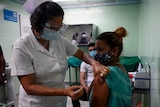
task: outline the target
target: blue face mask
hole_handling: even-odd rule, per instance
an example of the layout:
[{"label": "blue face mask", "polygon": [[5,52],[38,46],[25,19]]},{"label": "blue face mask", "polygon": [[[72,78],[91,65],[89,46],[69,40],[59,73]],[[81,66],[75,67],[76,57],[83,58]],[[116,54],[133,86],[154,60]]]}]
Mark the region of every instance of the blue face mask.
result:
[{"label": "blue face mask", "polygon": [[47,28],[44,28],[43,33],[41,35],[42,38],[46,40],[50,40],[48,41],[53,40],[58,40],[56,39],[60,38],[60,32],[58,31],[51,30]]},{"label": "blue face mask", "polygon": [[97,52],[96,50],[93,50],[89,52],[89,55],[93,58],[95,58],[95,56]]},{"label": "blue face mask", "polygon": [[101,64],[107,66],[109,61],[110,61],[111,57],[112,56],[108,53],[110,52],[107,52],[103,54],[96,54],[95,56],[95,60],[99,61]]}]

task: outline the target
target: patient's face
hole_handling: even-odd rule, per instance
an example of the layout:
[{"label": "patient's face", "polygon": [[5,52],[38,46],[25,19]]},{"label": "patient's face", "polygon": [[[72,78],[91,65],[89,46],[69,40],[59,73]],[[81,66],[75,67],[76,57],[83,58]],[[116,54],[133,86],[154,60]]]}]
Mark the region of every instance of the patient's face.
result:
[{"label": "patient's face", "polygon": [[96,45],[97,53],[99,54],[103,54],[110,51],[110,46],[106,44],[107,43],[103,40],[96,40]]}]

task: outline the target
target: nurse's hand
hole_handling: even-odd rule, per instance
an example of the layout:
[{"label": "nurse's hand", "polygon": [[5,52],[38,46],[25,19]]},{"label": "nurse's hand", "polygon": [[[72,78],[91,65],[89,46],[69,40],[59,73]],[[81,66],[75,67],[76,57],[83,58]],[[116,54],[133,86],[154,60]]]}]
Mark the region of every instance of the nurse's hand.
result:
[{"label": "nurse's hand", "polygon": [[78,99],[83,95],[84,91],[84,87],[80,86],[75,86],[77,85],[66,88],[66,91],[69,97],[70,96],[73,100],[77,100]]},{"label": "nurse's hand", "polygon": [[78,51],[73,55],[76,57],[91,65],[93,66],[94,75],[101,75],[99,76],[104,77],[109,73],[109,69],[105,66],[101,64],[97,61],[91,57],[86,53],[85,54],[82,50],[78,49]]},{"label": "nurse's hand", "polygon": [[99,77],[104,77],[108,74],[109,74],[110,71],[109,68],[101,64],[97,61],[95,61],[92,63],[94,74],[94,76],[99,75],[101,76]]}]

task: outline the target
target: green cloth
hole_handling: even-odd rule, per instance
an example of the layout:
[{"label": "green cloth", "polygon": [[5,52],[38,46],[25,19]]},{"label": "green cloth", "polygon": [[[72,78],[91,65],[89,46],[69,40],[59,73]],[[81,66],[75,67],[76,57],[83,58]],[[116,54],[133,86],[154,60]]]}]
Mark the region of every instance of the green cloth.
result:
[{"label": "green cloth", "polygon": [[69,58],[68,59],[68,66],[77,67],[79,67],[81,64],[82,62],[83,61],[75,57],[71,57]]},{"label": "green cloth", "polygon": [[[121,70],[121,69],[116,66],[108,66],[110,70],[110,73],[107,75],[106,75],[105,79],[107,84],[109,88],[109,95],[106,107],[131,107],[131,103],[132,89],[130,81],[128,75]],[[93,89],[92,89],[90,94],[89,96],[89,100],[91,104],[92,98],[92,93]],[[99,88],[101,88],[100,86]]]},{"label": "green cloth", "polygon": [[136,71],[138,68],[139,63],[141,62],[139,58],[137,57],[139,56],[131,56],[133,57],[127,56],[121,56],[120,58],[120,62],[125,68],[128,72],[131,71]]},{"label": "green cloth", "polygon": [[130,81],[127,74],[122,71],[121,69],[116,66],[109,66],[110,72],[106,77],[106,81],[108,85],[109,89],[109,95],[108,102],[106,107],[131,107],[131,100],[132,90],[131,86]]}]

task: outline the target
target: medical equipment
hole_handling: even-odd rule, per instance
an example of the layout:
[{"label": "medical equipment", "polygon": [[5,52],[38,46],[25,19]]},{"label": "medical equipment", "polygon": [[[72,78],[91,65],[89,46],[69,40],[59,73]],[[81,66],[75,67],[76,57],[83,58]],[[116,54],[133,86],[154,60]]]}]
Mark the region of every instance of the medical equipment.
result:
[{"label": "medical equipment", "polygon": [[137,72],[135,76],[135,86],[133,87],[140,89],[149,89],[150,87],[150,77],[148,72]]},{"label": "medical equipment", "polygon": [[145,68],[141,68],[141,70],[140,71],[136,73],[135,78],[135,88],[142,89],[150,89],[150,65],[148,64],[147,63]]}]

